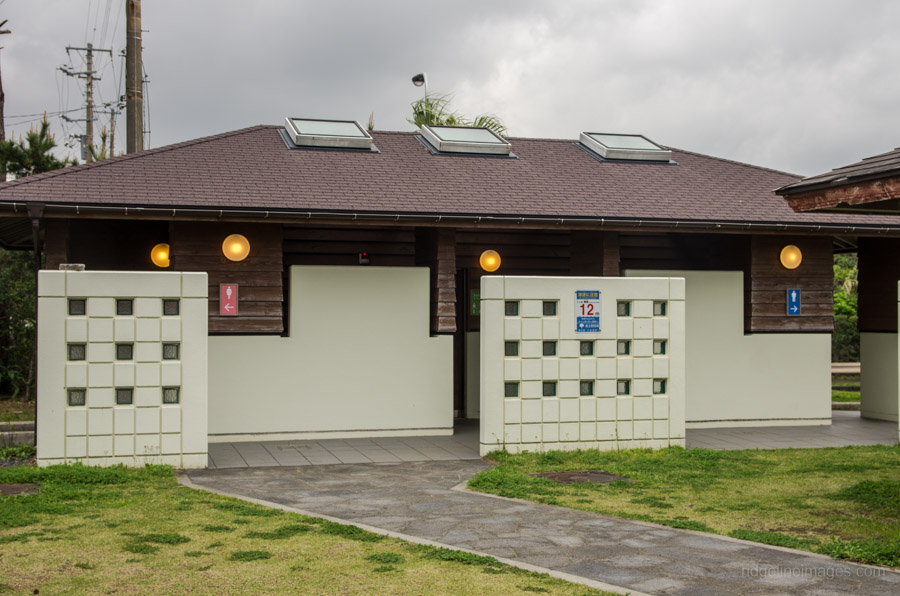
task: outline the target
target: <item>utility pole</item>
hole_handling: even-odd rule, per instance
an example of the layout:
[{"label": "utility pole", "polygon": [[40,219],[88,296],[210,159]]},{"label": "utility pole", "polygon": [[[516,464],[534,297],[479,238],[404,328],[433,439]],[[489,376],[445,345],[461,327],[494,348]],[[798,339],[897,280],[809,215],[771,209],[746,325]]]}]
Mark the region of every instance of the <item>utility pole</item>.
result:
[{"label": "utility pole", "polygon": [[[0,76],[0,141],[6,140],[5,131],[5,122],[4,113],[5,95],[2,86],[2,76]],[[0,29],[0,35],[12,33],[9,29]],[[0,23],[0,27],[5,26],[8,20],[4,20]]]},{"label": "utility pole", "polygon": [[143,95],[142,91],[143,79],[141,29],[141,0],[126,0],[127,15],[126,52],[126,152],[131,153],[143,150]]},{"label": "utility pole", "polygon": [[93,52],[108,52],[112,58],[112,49],[106,49],[94,48],[92,43],[88,43],[85,48],[66,46],[67,53],[73,50],[78,51],[84,51],[86,54],[86,66],[87,70],[78,72],[71,70],[64,66],[58,67],[61,71],[69,76],[75,76],[85,80],[86,90],[86,117],[85,121],[86,135],[86,152],[83,148],[83,158],[88,162],[93,161],[93,126],[94,118],[93,113],[94,109],[93,94],[93,82],[101,79],[96,74],[93,68]]},{"label": "utility pole", "polygon": [[117,111],[116,106],[110,106],[110,141],[108,157],[111,158],[115,156],[114,150],[115,132],[115,128],[117,115]]}]

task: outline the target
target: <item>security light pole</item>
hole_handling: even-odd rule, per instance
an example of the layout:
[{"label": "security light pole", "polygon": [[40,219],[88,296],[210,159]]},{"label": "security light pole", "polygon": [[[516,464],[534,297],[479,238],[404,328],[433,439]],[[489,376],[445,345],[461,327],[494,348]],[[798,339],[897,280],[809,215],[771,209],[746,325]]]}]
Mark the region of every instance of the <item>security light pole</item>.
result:
[{"label": "security light pole", "polygon": [[425,97],[427,98],[428,96],[427,73],[423,72],[412,77],[412,81],[415,86],[419,87],[424,86]]}]

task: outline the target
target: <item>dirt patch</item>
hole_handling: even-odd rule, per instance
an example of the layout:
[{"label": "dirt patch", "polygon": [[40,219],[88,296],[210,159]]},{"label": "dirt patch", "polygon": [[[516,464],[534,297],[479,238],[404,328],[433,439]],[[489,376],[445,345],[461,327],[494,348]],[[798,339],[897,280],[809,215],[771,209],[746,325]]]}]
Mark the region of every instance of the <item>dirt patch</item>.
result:
[{"label": "dirt patch", "polygon": [[539,473],[529,474],[529,476],[546,478],[560,484],[592,483],[601,484],[617,481],[621,481],[632,482],[633,480],[629,478],[613,474],[600,470],[587,470],[585,471],[573,471],[561,472]]},{"label": "dirt patch", "polygon": [[39,484],[33,483],[0,483],[0,495],[4,496],[22,494],[36,494],[40,488]]}]

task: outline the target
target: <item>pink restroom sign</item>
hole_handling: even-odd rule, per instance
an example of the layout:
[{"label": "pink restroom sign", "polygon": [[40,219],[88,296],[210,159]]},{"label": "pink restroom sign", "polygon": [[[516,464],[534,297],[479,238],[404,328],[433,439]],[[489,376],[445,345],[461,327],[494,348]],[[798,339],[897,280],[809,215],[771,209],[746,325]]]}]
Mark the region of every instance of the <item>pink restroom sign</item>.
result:
[{"label": "pink restroom sign", "polygon": [[229,315],[233,316],[238,314],[238,284],[220,284],[220,303],[219,314],[227,316]]}]

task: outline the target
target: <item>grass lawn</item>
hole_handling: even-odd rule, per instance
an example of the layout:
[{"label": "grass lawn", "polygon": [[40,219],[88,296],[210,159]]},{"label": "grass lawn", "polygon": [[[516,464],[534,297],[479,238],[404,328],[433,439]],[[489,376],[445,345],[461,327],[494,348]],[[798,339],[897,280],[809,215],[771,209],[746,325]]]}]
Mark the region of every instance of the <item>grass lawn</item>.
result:
[{"label": "grass lawn", "polygon": [[[873,446],[840,448],[727,451],[672,448],[657,451],[639,450],[616,452],[586,451],[512,455],[500,451],[488,456],[499,463],[495,468],[480,473],[468,482],[470,489],[594,512],[806,550],[868,563],[900,566],[900,446]],[[599,469],[634,480],[600,484],[561,484],[528,474],[540,472]]]},{"label": "grass lawn", "polygon": [[35,402],[26,402],[4,398],[0,400],[0,422],[23,421],[30,421],[35,419]]},{"label": "grass lawn", "polygon": [[45,468],[25,467],[0,468],[0,483],[37,483],[37,494],[0,496],[0,593],[100,593],[137,594],[198,593],[221,594],[264,593],[368,594],[443,593],[473,594],[502,593],[601,594],[588,588],[504,565],[491,558],[410,543],[365,532],[357,528],[267,508],[180,486],[171,468],[163,466],[142,469],[92,468],[76,465]]},{"label": "grass lawn", "polygon": [[832,401],[837,402],[860,402],[860,391],[846,391],[832,390]]}]

